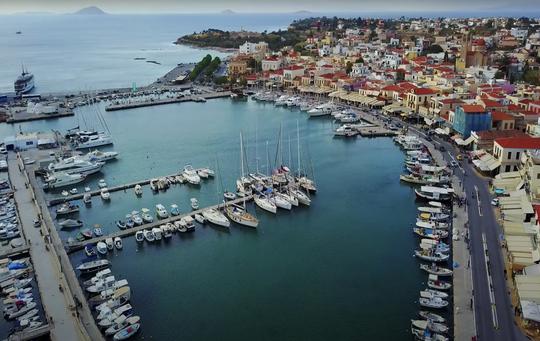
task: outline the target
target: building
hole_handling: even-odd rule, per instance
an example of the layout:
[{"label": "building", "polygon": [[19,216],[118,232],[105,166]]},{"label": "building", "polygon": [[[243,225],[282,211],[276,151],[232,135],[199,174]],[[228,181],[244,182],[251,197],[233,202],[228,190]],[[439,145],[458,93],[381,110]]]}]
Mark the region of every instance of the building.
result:
[{"label": "building", "polygon": [[491,113],[486,111],[481,105],[475,104],[470,104],[468,105],[463,105],[457,106],[453,116],[453,129],[465,138],[469,137],[472,131],[482,131],[491,129],[492,125]]},{"label": "building", "polygon": [[493,111],[492,114],[492,129],[501,130],[514,130],[515,128],[515,118],[511,115],[507,113],[498,111]]},{"label": "building", "polygon": [[510,138],[499,138],[494,141],[493,154],[500,164],[499,173],[516,171],[520,168],[521,158],[526,151],[535,152],[540,150],[540,138],[528,137],[514,137]]},{"label": "building", "polygon": [[406,102],[406,106],[414,111],[418,114],[420,106],[421,106],[427,109],[429,106],[429,102],[431,98],[435,96],[437,92],[429,88],[416,88],[411,90],[411,91],[407,93]]},{"label": "building", "polygon": [[239,49],[239,53],[249,55],[253,54],[257,54],[263,56],[267,53],[268,48],[268,44],[265,42],[254,43],[246,41],[244,44],[240,45]]},{"label": "building", "polygon": [[278,56],[270,56],[268,57],[263,59],[261,63],[262,71],[274,71],[279,69],[282,65],[282,61],[280,57]]},{"label": "building", "polygon": [[248,71],[248,58],[245,56],[238,56],[236,57],[231,59],[228,65],[228,74],[230,77],[233,76],[238,76],[246,74]]}]

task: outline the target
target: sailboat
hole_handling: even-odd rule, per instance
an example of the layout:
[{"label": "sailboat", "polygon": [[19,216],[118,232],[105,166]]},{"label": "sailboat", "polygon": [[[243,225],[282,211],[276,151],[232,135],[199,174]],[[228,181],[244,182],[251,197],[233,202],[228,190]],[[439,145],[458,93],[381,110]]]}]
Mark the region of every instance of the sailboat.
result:
[{"label": "sailboat", "polygon": [[[202,211],[202,216],[209,222],[215,225],[228,228],[230,226],[230,222],[227,218],[219,209],[220,208],[211,208]],[[219,189],[217,183],[216,184],[216,189],[217,193],[219,193]],[[217,169],[218,175],[219,177],[219,165],[217,165]],[[216,158],[216,162],[217,164],[217,160]]]},{"label": "sailboat", "polygon": [[[304,205],[309,206],[310,206],[311,202],[311,200],[308,195],[301,190],[298,185],[291,187],[290,194],[296,198],[297,198],[298,202]],[[301,165],[300,152],[299,133],[298,120],[297,122],[297,149],[298,167],[298,171],[297,172],[299,177],[301,174]]]},{"label": "sailboat", "polygon": [[[225,213],[229,219],[238,224],[242,225],[256,228],[258,225],[258,219],[247,211],[245,202],[244,198],[242,205],[232,204],[228,202],[225,202]],[[240,133],[240,149],[241,171],[241,178],[244,178],[244,161],[243,142],[242,133]]]}]

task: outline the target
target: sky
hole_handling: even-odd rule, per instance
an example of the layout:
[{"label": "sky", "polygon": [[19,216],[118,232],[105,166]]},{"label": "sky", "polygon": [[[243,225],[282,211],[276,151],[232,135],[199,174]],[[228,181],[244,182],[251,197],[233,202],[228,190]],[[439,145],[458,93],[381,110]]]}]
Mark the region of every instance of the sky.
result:
[{"label": "sky", "polygon": [[329,12],[333,13],[342,12],[382,12],[386,11],[397,12],[402,11],[407,13],[416,12],[416,13],[441,11],[441,17],[446,12],[479,12],[488,14],[495,12],[503,14],[507,11],[520,10],[527,8],[538,8],[540,0],[398,0],[259,0],[204,0],[200,1],[186,0],[0,0],[0,14],[7,14],[26,12],[42,12],[69,13],[88,6],[97,6],[109,13],[197,13],[218,12],[228,9],[238,12],[252,13],[257,12],[291,12],[303,10],[315,12]]}]

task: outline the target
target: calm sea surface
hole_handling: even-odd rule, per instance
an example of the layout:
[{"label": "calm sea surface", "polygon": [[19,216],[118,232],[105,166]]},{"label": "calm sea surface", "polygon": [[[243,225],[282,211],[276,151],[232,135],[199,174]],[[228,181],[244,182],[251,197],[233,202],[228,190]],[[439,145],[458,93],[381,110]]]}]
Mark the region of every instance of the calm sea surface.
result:
[{"label": "calm sea surface", "polygon": [[[107,231],[117,231],[114,222],[133,210],[177,203],[183,211],[189,211],[189,198],[197,197],[203,206],[220,201],[222,188],[232,189],[239,174],[239,133],[243,129],[251,171],[255,170],[257,157],[260,169],[266,169],[266,140],[269,145],[269,160],[274,163],[279,127],[283,127],[283,158],[288,162],[288,141],[290,136],[293,168],[297,167],[295,124],[299,123],[301,153],[303,161],[311,160],[319,189],[310,208],[302,207],[272,215],[248,205],[260,220],[260,228],[253,230],[233,225],[228,232],[210,226],[200,227],[193,234],[174,237],[158,245],[137,245],[133,237],[124,239],[124,250],[109,255],[116,278],[127,278],[133,291],[132,303],[143,324],[141,339],[236,340],[258,339],[263,340],[395,340],[408,338],[410,318],[415,316],[417,295],[425,279],[411,253],[418,243],[410,228],[416,213],[413,190],[399,183],[398,177],[403,165],[403,154],[389,138],[346,140],[332,138],[330,120],[308,119],[304,113],[257,102],[233,102],[227,98],[200,103],[189,103],[104,113],[115,141],[114,149],[120,153],[119,160],[106,165],[102,174],[92,178],[90,185],[96,189],[98,179],[103,178],[111,185],[176,172],[187,163],[219,169],[220,178],[204,182],[200,189],[179,185],[154,196],[147,187],[142,198],[137,198],[132,191],[113,193],[110,204],[103,204],[99,197],[94,198],[92,207],[82,209],[78,216],[90,227],[98,223]],[[22,125],[23,130],[65,129],[77,125],[77,117],[59,120],[35,122]],[[90,121],[95,110],[89,107],[79,109],[77,115]],[[7,135],[19,126],[1,125],[0,132]],[[85,256],[81,253],[73,255],[73,263],[78,264]],[[77,234],[77,230],[60,233],[64,238]]]},{"label": "calm sea surface", "polygon": [[[120,153],[119,159],[106,165],[102,173],[92,177],[88,183],[94,189],[102,177],[110,186],[177,172],[188,162],[195,167],[208,166],[218,171],[218,178],[204,182],[200,188],[179,185],[155,195],[147,187],[142,198],[137,198],[132,191],[112,193],[109,205],[95,197],[91,208],[82,208],[78,216],[89,227],[99,224],[107,232],[118,230],[114,222],[133,210],[175,203],[188,212],[190,197],[198,198],[202,207],[220,202],[223,189],[234,189],[234,182],[240,172],[239,133],[243,130],[250,171],[265,170],[268,162],[274,163],[279,129],[283,128],[283,160],[289,164],[289,137],[292,169],[298,166],[296,128],[298,121],[303,165],[312,165],[319,192],[314,196],[311,208],[301,207],[274,215],[263,212],[249,204],[249,208],[261,221],[257,231],[233,225],[228,232],[211,226],[198,227],[194,234],[173,237],[170,241],[154,245],[137,245],[134,238],[125,238],[123,250],[109,255],[115,277],[127,279],[132,290],[132,305],[143,323],[139,339],[174,340],[393,340],[410,339],[409,325],[417,310],[417,294],[426,278],[411,255],[418,242],[410,230],[416,214],[413,190],[399,182],[404,156],[389,138],[346,140],[332,138],[332,124],[326,119],[308,119],[305,113],[255,102],[233,102],[227,98],[200,103],[188,103],[103,113],[114,139],[114,149]],[[236,15],[233,20],[226,16],[106,16],[102,17],[48,16],[0,17],[0,91],[9,91],[23,61],[36,76],[37,91],[81,90],[149,83],[178,63],[195,61],[208,52],[170,44],[180,35],[208,28],[266,30],[287,26],[293,16]],[[0,125],[0,138],[18,131],[62,131],[80,124],[93,126],[97,123],[94,107],[78,108],[76,117],[14,125]],[[132,60],[136,57],[145,57],[162,62],[160,66]],[[84,254],[72,255],[74,265],[83,260]],[[63,238],[75,235],[76,231],[60,231]]]}]

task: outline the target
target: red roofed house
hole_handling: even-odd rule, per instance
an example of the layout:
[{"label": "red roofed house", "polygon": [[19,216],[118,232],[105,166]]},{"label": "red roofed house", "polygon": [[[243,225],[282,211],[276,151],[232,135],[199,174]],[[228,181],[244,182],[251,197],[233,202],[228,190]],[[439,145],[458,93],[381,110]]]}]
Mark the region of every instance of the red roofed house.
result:
[{"label": "red roofed house", "polygon": [[406,97],[405,104],[407,107],[412,109],[415,113],[419,112],[420,107],[424,107],[426,111],[429,106],[429,102],[431,98],[437,95],[437,92],[429,88],[416,88],[408,92]]},{"label": "red roofed house", "polygon": [[261,64],[263,72],[264,71],[277,70],[281,67],[282,63],[281,57],[277,56],[271,56],[262,60]]},{"label": "red roofed house", "polygon": [[517,171],[521,162],[521,157],[525,151],[531,151],[540,150],[540,138],[528,137],[512,137],[508,138],[499,138],[494,141],[493,153],[500,163],[499,173]]},{"label": "red roofed house", "polygon": [[530,101],[528,104],[528,110],[540,114],[540,101]]},{"label": "red roofed house", "polygon": [[493,111],[491,112],[492,116],[492,128],[498,130],[514,130],[515,128],[515,117],[507,113],[499,111]]},{"label": "red roofed house", "polygon": [[305,68],[302,66],[297,65],[293,65],[283,69],[283,82],[285,87],[289,86],[289,87],[294,85],[293,82],[296,79],[300,82],[301,77],[304,76]]}]

